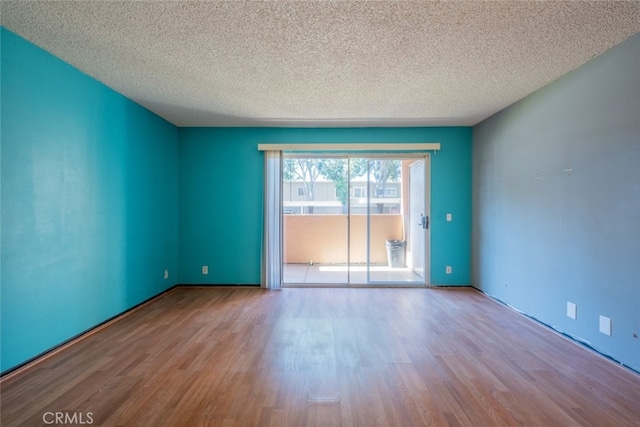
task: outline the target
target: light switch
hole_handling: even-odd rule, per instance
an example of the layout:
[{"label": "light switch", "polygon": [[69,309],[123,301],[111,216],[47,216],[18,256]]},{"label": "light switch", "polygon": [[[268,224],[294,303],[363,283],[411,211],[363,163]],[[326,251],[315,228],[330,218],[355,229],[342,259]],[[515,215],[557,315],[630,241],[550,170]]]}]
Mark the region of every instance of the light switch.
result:
[{"label": "light switch", "polygon": [[569,302],[567,302],[567,317],[568,317],[575,320],[577,317],[577,308],[576,304]]},{"label": "light switch", "polygon": [[606,335],[611,336],[612,334],[612,323],[610,318],[601,315],[599,318],[599,328],[600,332]]},{"label": "light switch", "polygon": [[451,222],[452,220],[452,215],[451,213],[447,213],[446,216],[446,221]]}]

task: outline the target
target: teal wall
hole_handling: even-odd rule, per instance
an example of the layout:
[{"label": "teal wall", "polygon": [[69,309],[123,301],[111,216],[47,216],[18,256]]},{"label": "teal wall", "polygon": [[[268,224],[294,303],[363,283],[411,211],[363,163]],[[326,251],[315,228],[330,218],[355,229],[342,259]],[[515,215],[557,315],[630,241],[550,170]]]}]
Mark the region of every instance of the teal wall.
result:
[{"label": "teal wall", "polygon": [[[473,128],[473,284],[488,294],[640,371],[640,221],[640,35],[637,35]],[[599,332],[599,315],[611,318],[613,332],[611,337]],[[566,317],[567,301],[577,304],[577,320]]]},{"label": "teal wall", "polygon": [[[262,232],[263,154],[257,150],[258,143],[378,143],[441,142],[441,150],[431,158],[431,282],[440,285],[470,285],[471,204],[471,128],[368,128],[346,129],[238,128],[184,128],[179,130],[180,150],[180,241],[179,260],[180,282],[187,284],[258,284],[260,280],[260,261]],[[209,265],[209,275],[202,276],[201,265]],[[446,213],[452,213],[454,221],[446,223]],[[445,265],[452,265],[452,274],[445,274]]]},{"label": "teal wall", "polygon": [[[177,281],[178,215],[178,133],[177,128],[30,43],[3,28],[1,32],[1,284],[1,370],[5,371],[165,290]],[[162,273],[169,269],[170,278],[165,280]]]}]

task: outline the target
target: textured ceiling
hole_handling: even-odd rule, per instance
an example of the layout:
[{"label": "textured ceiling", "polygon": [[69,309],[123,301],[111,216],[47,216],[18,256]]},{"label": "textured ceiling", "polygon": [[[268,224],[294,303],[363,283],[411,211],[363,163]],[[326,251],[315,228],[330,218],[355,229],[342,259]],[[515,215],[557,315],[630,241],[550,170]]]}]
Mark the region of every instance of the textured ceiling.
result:
[{"label": "textured ceiling", "polygon": [[473,125],[527,95],[640,31],[640,2],[581,1],[561,2],[486,2],[476,1],[454,2],[338,2],[316,1],[301,2],[135,1],[2,1],[0,13],[2,25],[45,49],[178,126],[378,126]]}]

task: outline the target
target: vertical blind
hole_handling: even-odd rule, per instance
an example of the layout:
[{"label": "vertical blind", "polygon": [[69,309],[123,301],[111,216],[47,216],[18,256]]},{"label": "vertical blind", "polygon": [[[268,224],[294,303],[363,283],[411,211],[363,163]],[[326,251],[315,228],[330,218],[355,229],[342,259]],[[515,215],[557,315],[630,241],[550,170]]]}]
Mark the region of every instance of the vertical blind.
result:
[{"label": "vertical blind", "polygon": [[282,182],[282,152],[277,150],[264,151],[265,165],[264,212],[262,271],[261,286],[268,289],[280,289],[282,282]]}]

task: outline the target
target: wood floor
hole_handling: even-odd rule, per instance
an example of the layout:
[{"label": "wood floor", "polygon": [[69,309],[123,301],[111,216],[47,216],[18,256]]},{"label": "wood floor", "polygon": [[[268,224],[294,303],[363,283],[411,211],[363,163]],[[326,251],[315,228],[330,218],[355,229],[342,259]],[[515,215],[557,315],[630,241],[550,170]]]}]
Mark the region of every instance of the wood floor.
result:
[{"label": "wood floor", "polygon": [[423,426],[640,426],[640,376],[616,365],[470,289],[286,289],[276,292],[253,289],[177,288],[147,306],[52,357],[21,376],[3,381],[1,392],[1,426],[43,426],[61,412],[78,424],[113,426]]}]

